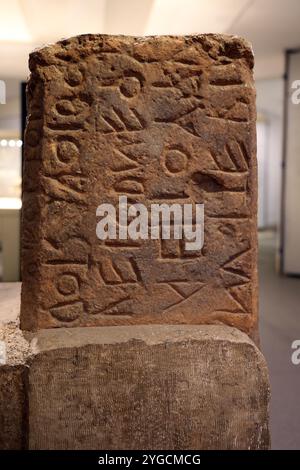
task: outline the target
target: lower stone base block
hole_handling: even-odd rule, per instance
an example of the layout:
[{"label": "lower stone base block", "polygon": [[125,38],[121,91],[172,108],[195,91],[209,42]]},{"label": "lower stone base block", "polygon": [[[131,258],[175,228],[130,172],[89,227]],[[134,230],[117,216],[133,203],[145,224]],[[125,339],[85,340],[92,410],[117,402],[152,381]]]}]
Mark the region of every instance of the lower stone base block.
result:
[{"label": "lower stone base block", "polygon": [[268,413],[269,386],[267,369],[264,358],[252,341],[244,334],[233,328],[222,326],[136,326],[42,330],[31,340],[35,350],[28,362],[28,440],[30,449],[203,449],[269,449]]},{"label": "lower stone base block", "polygon": [[26,440],[28,435],[27,431],[26,408],[26,392],[25,388],[26,376],[26,369],[24,365],[9,366],[5,365],[0,367],[0,450],[19,450],[28,448]]}]

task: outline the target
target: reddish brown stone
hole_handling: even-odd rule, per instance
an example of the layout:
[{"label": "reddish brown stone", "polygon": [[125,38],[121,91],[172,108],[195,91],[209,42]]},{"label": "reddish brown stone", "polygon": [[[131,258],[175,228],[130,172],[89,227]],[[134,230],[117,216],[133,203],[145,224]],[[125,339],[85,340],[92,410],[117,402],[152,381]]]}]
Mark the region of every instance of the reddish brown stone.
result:
[{"label": "reddish brown stone", "polygon": [[[252,77],[253,57],[249,44],[236,37],[212,35],[140,38],[86,35],[66,40],[35,52],[30,57],[31,76],[28,87],[29,117],[25,140],[22,255],[23,259],[23,278],[21,324],[23,329],[33,330],[38,328],[162,323],[215,323],[233,325],[256,338],[257,318],[256,224],[255,92]],[[132,202],[141,202],[148,207],[152,203],[205,203],[205,242],[201,252],[185,252],[182,242],[153,240],[102,242],[96,236],[96,207],[105,201],[117,205],[119,195],[124,195]]]}]

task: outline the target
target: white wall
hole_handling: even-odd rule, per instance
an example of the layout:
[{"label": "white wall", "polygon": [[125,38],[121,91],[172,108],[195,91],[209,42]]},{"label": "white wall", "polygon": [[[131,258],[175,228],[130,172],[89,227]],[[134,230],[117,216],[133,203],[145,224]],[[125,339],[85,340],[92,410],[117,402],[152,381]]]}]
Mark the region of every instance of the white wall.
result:
[{"label": "white wall", "polygon": [[289,54],[288,78],[287,109],[287,125],[285,154],[284,197],[283,237],[282,241],[283,247],[283,271],[287,274],[300,275],[300,130],[300,103],[292,102],[292,96],[296,90],[299,98],[299,91],[292,88],[293,81],[300,80],[300,52]]},{"label": "white wall", "polygon": [[256,81],[257,97],[258,129],[257,136],[257,142],[259,185],[259,193],[258,197],[259,211],[259,228],[278,227],[280,223],[281,197],[282,154],[283,144],[283,79],[268,79]]}]

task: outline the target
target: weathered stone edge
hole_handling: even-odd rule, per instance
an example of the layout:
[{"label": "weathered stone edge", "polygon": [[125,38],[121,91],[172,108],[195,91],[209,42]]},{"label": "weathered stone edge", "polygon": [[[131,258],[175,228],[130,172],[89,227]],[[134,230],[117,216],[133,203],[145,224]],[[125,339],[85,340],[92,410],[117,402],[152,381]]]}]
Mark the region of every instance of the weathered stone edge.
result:
[{"label": "weathered stone edge", "polygon": [[186,35],[153,35],[145,36],[123,35],[97,34],[87,33],[68,38],[64,38],[54,43],[46,44],[33,50],[29,56],[30,58],[29,63],[30,65],[31,60],[38,60],[44,53],[46,54],[51,51],[54,47],[61,47],[63,48],[69,45],[76,44],[84,46],[93,41],[117,40],[120,41],[136,43],[136,44],[154,41],[157,39],[161,39],[184,40],[187,44],[190,42],[197,42],[202,43],[207,39],[232,46],[237,52],[238,50],[241,57],[245,57],[251,69],[254,67],[254,54],[252,44],[244,38],[237,35],[209,33],[197,33]]}]

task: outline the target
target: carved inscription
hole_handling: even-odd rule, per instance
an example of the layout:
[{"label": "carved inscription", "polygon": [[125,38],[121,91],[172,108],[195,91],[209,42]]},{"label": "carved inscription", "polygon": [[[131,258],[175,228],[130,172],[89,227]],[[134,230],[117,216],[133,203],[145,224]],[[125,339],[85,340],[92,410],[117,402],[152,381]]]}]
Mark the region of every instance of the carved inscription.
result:
[{"label": "carved inscription", "polygon": [[[252,74],[253,60],[251,49],[243,40],[231,36],[204,35],[185,37],[134,38],[113,36],[85,35],[60,42],[35,52],[30,57],[31,76],[28,86],[29,113],[25,141],[25,164],[23,194],[23,222],[22,237],[23,281],[21,322],[24,329],[79,326],[161,323],[218,323],[234,325],[256,338],[257,317],[256,302],[256,208],[255,97]],[[112,203],[117,209],[119,196],[126,196],[129,203],[141,202],[148,208],[153,204],[204,204],[205,224],[204,247],[198,251],[186,251],[184,240],[149,239],[145,240],[115,239],[99,240],[96,236],[96,207],[103,203]]]}]

